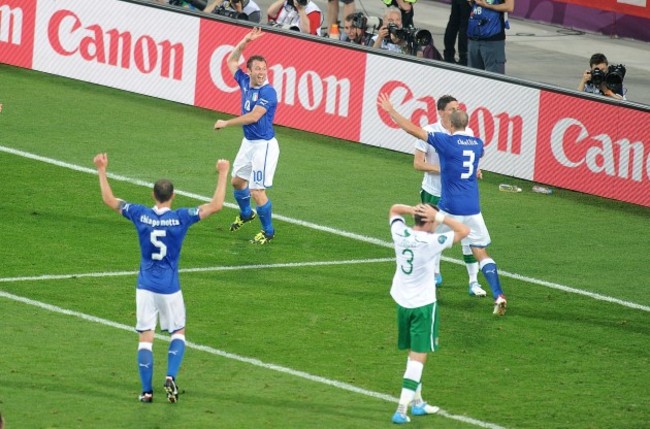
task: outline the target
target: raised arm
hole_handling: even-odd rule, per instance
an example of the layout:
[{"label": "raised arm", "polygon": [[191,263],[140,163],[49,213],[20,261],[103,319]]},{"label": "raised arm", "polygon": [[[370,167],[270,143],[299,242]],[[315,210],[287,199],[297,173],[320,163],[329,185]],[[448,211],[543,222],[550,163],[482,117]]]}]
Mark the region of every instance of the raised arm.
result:
[{"label": "raised arm", "polygon": [[106,153],[100,153],[94,157],[93,161],[97,169],[102,197],[104,203],[117,213],[121,213],[123,201],[114,196],[110,185],[107,176],[108,157]]},{"label": "raised arm", "polygon": [[230,165],[229,160],[219,159],[216,164],[216,169],[218,173],[217,185],[211,201],[209,203],[201,205],[199,208],[199,218],[204,219],[221,210],[225,199],[227,181]]},{"label": "raised arm", "polygon": [[277,19],[282,8],[284,6],[285,0],[276,0],[275,2],[271,3],[267,10],[267,15],[269,20],[273,20],[274,21]]},{"label": "raised arm", "polygon": [[227,60],[227,64],[230,72],[234,75],[239,68],[239,60],[243,51],[248,43],[255,40],[263,35],[262,31],[260,27],[255,27],[247,34],[244,37],[237,45],[233,51],[232,51]]},{"label": "raised arm", "polygon": [[409,120],[396,112],[387,94],[382,92],[379,96],[377,104],[390,115],[397,125],[405,131],[413,136],[426,142],[428,139],[428,133],[423,129],[415,125]]},{"label": "raised arm", "polygon": [[414,213],[415,207],[403,204],[395,204],[390,208],[389,213],[389,219],[395,216],[413,215]]}]

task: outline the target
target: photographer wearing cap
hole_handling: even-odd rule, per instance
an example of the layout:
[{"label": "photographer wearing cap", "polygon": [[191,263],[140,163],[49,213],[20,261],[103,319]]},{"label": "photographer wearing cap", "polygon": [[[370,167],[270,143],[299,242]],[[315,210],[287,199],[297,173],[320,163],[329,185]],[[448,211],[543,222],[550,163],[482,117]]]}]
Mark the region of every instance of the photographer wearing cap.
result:
[{"label": "photographer wearing cap", "polygon": [[259,23],[261,20],[261,10],[258,4],[253,0],[214,0],[203,9],[204,12],[217,14],[235,19],[246,20],[252,22]]},{"label": "photographer wearing cap", "polygon": [[368,18],[361,12],[355,12],[357,13],[348,14],[344,20],[344,30],[348,38],[349,42],[360,45],[369,46],[373,45],[373,34],[368,31]]},{"label": "photographer wearing cap", "polygon": [[269,7],[267,12],[269,23],[280,27],[296,29],[302,32],[320,36],[323,19],[321,9],[311,0],[275,0]]},{"label": "photographer wearing cap", "polygon": [[577,89],[584,92],[602,95],[621,100],[625,100],[626,89],[622,86],[626,70],[624,65],[609,65],[608,61],[605,55],[601,53],[596,53],[591,56],[589,63],[590,68],[585,71],[579,84]]}]

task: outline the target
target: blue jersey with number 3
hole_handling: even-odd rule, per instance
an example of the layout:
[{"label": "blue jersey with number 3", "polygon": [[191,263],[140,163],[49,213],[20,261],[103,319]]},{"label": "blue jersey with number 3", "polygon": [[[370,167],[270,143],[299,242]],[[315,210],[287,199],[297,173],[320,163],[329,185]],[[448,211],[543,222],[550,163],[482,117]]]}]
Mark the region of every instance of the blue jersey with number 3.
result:
[{"label": "blue jersey with number 3", "polygon": [[178,271],[179,260],[183,241],[189,227],[200,220],[198,208],[187,209],[183,208],[177,210],[150,208],[137,204],[127,204],[122,209],[122,215],[134,223],[138,233],[141,253],[140,272],[139,270],[137,289],[143,289],[162,294],[171,294],[180,290]]},{"label": "blue jersey with number 3", "polygon": [[440,201],[438,205],[441,210],[454,215],[472,215],[480,213],[479,191],[477,177],[479,160],[483,155],[483,141],[479,138],[459,133],[451,135],[444,133],[429,133],[427,142],[434,147],[440,158],[440,164],[442,191]]},{"label": "blue jersey with number 3", "polygon": [[273,122],[277,104],[277,94],[274,88],[268,82],[260,87],[250,87],[250,76],[238,68],[234,76],[240,87],[242,92],[242,115],[249,113],[258,105],[264,108],[266,112],[257,122],[243,126],[244,137],[249,140],[271,140],[275,135],[273,127]]}]

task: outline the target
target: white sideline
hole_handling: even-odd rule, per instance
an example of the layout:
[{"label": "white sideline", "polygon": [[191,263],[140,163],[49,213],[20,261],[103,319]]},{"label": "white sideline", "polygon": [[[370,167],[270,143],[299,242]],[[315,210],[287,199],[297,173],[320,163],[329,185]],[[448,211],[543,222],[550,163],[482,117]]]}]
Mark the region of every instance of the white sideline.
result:
[{"label": "white sideline", "polygon": [[[636,303],[608,296],[563,285],[508,272],[500,269],[499,272],[500,276],[507,277],[549,288],[585,296],[594,299],[621,305],[633,309],[650,312],[650,307]],[[383,247],[392,248],[392,244],[386,241],[325,226],[280,215],[274,213],[274,218],[289,223],[345,237],[364,242],[378,245]],[[70,169],[96,175],[96,169],[84,167],[0,145],[0,151]],[[108,175],[112,180],[121,181],[151,188],[153,183],[131,178],[125,176],[109,173]],[[194,193],[176,190],[177,194],[207,202],[209,198]],[[462,260],[442,256],[441,260],[461,265],[465,265]],[[230,203],[224,203],[226,207],[236,209],[237,205]]]}]

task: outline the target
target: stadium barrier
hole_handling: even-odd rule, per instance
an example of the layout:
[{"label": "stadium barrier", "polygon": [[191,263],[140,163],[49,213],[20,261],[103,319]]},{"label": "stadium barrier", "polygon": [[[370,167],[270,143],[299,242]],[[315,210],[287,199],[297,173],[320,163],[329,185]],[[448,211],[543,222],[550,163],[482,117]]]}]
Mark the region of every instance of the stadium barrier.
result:
[{"label": "stadium barrier", "polygon": [[[376,104],[379,93],[389,93],[398,111],[420,125],[437,121],[436,97],[453,93],[470,115],[470,125],[487,146],[481,169],[554,186],[650,207],[650,107],[627,102],[621,102],[536,83],[417,58],[406,58],[390,53],[268,27],[267,34],[247,50],[246,54],[262,53],[268,60],[270,81],[278,92],[280,106],[276,115],[276,124],[412,154],[414,140],[398,129]],[[91,2],[84,0],[0,0],[0,62],[227,113],[239,115],[240,93],[226,66],[226,57],[250,27],[244,22],[135,0]]]}]

